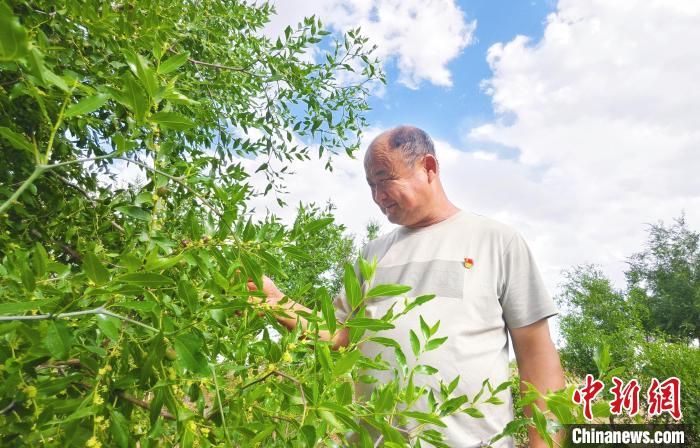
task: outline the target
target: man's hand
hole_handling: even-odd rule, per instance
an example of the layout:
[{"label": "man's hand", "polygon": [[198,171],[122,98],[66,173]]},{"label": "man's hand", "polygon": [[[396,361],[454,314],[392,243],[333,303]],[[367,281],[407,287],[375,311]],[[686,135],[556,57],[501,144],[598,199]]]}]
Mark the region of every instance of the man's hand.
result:
[{"label": "man's hand", "polygon": [[[547,319],[543,319],[530,325],[520,328],[510,329],[511,336],[518,366],[521,381],[526,381],[534,386],[542,393],[558,390],[565,386],[564,376],[558,353],[551,340]],[[535,429],[529,427],[530,448],[547,447],[546,443],[540,438]],[[544,409],[544,401],[539,399],[536,403],[540,409]],[[529,407],[523,410],[527,416],[531,416],[531,411]]]},{"label": "man's hand", "polygon": [[[266,296],[267,298],[266,302],[271,305],[275,305],[284,298],[284,294],[281,292],[270,278],[266,276],[263,276],[263,287],[262,291]],[[247,286],[249,291],[259,291],[252,279],[248,279]],[[251,299],[257,299],[256,297]]]},{"label": "man's hand", "polygon": [[[311,314],[311,310],[306,307],[291,300],[287,300],[284,304],[278,304],[285,296],[268,276],[263,276],[263,285],[262,292],[266,295],[265,303],[274,306],[279,306],[284,313],[274,315],[276,319],[290,330],[294,329],[298,321],[301,322],[302,329],[306,331],[309,323],[295,312],[299,311],[303,311]],[[349,336],[347,328],[343,328],[334,334],[324,330],[319,332],[319,337],[323,340],[332,342],[332,346],[335,350],[341,346],[347,346],[349,342]],[[259,291],[252,279],[248,279],[247,285],[248,291]],[[252,303],[262,303],[263,299],[251,296],[248,300]]]}]

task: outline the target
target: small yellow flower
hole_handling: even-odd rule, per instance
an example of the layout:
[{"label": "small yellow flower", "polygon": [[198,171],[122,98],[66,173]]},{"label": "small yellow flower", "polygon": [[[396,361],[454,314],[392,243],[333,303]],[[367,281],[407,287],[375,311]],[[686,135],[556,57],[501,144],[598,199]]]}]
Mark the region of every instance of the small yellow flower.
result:
[{"label": "small yellow flower", "polygon": [[92,436],[86,443],[86,447],[91,448],[101,448],[102,445],[101,442],[99,442],[95,436]]},{"label": "small yellow flower", "polygon": [[111,365],[108,364],[98,370],[98,374],[100,375],[104,375],[109,372],[113,370],[112,369]]},{"label": "small yellow flower", "polygon": [[190,420],[187,425],[189,430],[192,432],[196,432],[197,428],[197,424],[192,420]]},{"label": "small yellow flower", "polygon": [[95,395],[93,399],[93,404],[98,405],[100,405],[104,403],[104,400],[100,395],[96,394]]},{"label": "small yellow flower", "polygon": [[292,343],[288,344],[288,350],[292,350],[296,349],[297,345],[296,343]]},{"label": "small yellow flower", "polygon": [[270,363],[267,368],[267,371],[270,372],[275,371],[277,367],[276,364],[272,363]]},{"label": "small yellow flower", "polygon": [[24,388],[24,391],[28,397],[29,398],[35,398],[37,394],[37,388],[31,385]]},{"label": "small yellow flower", "polygon": [[100,416],[95,416],[94,419],[95,423],[100,423],[105,420],[104,416]]},{"label": "small yellow flower", "polygon": [[288,363],[293,361],[291,354],[287,351],[286,350],[282,356],[282,359],[283,361]]},{"label": "small yellow flower", "polygon": [[205,437],[209,435],[210,431],[210,429],[206,427],[202,427],[201,430],[201,432]]}]

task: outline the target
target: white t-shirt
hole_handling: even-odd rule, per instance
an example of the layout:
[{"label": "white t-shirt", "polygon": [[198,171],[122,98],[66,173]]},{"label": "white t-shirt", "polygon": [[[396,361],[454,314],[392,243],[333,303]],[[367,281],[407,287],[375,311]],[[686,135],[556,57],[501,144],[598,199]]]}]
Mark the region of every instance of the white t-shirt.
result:
[{"label": "white t-shirt", "polygon": [[[394,322],[397,328],[379,332],[379,336],[392,338],[400,344],[408,360],[409,367],[416,364],[410,345],[409,330],[413,329],[420,336],[419,315],[431,326],[440,320],[440,328],[434,337],[448,336],[448,340],[437,349],[424,353],[416,363],[434,366],[440,372],[434,376],[418,375],[415,383],[433,386],[437,398],[440,378],[447,384],[458,375],[462,378],[452,396],[467,394],[471,400],[488,377],[493,388],[509,379],[508,328],[522,327],[556,314],[557,310],[543,283],[533,258],[523,238],[510,227],[480,215],[465,211],[460,212],[432,226],[416,229],[401,227],[367,244],[362,256],[370,261],[376,255],[378,262],[373,285],[388,283],[407,285],[413,288],[407,295],[414,298],[428,293],[437,295],[432,301],[417,307]],[[513,419],[511,392],[507,389],[498,396],[506,403],[501,405],[481,404],[476,407],[485,415],[485,419],[476,419],[463,413],[444,418],[447,428],[441,429],[449,445],[455,447],[477,447],[498,433]],[[369,299],[365,316],[375,318],[382,317],[394,301],[398,301],[394,311],[400,311],[403,297]],[[395,366],[393,349],[374,343],[364,343],[360,350],[371,359],[378,355]],[[345,298],[336,299],[336,316],[342,323],[348,318],[350,311]],[[390,381],[391,371],[372,371],[379,384]],[[371,394],[371,386],[363,383],[357,385],[360,393]],[[513,447],[512,439],[501,439],[496,447]],[[425,410],[425,402],[413,409]]]}]

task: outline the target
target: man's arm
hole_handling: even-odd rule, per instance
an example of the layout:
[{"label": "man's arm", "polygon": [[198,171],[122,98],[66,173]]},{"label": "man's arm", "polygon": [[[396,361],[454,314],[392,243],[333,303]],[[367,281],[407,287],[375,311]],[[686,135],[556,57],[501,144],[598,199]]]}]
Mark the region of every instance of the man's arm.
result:
[{"label": "man's arm", "polygon": [[[291,330],[295,328],[298,320],[301,324],[302,330],[307,331],[309,321],[296,313],[296,311],[312,312],[310,309],[289,299],[283,304],[279,303],[285,296],[267,276],[263,276],[263,292],[267,297],[265,302],[273,307],[277,307],[289,317],[275,314],[276,319],[286,327]],[[332,349],[337,349],[342,346],[344,347],[348,345],[349,341],[348,328],[342,328],[332,335],[326,330],[319,331],[319,339],[326,341],[332,341]],[[252,281],[248,281],[247,286],[250,291],[256,291],[257,287]]]},{"label": "man's arm", "polygon": [[[533,385],[542,393],[558,390],[565,386],[564,376],[558,353],[551,339],[547,320],[543,319],[528,326],[510,329],[511,336],[521,381],[525,381]],[[534,427],[529,427],[530,448],[547,447],[546,443],[540,438]],[[540,409],[546,409],[542,399],[536,402]],[[524,411],[527,416],[531,416],[529,405]]]}]

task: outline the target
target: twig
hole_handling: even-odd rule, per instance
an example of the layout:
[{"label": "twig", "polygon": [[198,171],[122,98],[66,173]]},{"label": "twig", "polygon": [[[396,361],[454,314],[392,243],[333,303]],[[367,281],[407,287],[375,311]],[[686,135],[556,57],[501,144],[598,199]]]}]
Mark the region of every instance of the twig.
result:
[{"label": "twig", "polygon": [[[63,250],[65,252],[75,261],[79,263],[82,261],[82,258],[78,252],[72,247],[60,241],[54,240],[48,240],[60,246]],[[43,240],[47,239],[41,232],[34,228],[30,230],[31,234],[37,238]]]},{"label": "twig", "polygon": [[303,402],[303,409],[301,421],[300,425],[303,425],[306,417],[307,411],[307,402],[304,390],[303,389],[303,384],[297,379],[283,372],[277,371],[276,370],[272,372],[279,376],[287,379],[292,382],[296,384],[300,392],[301,397]]},{"label": "twig", "polygon": [[[238,67],[234,67],[220,64],[212,63],[201,61],[188,57],[188,61],[196,65],[200,65],[214,68],[219,69],[235,71],[242,72],[247,72],[247,68]],[[177,52],[171,48],[168,49],[169,52],[177,55]]]},{"label": "twig", "polygon": [[[144,401],[130,395],[125,392],[120,390],[121,391],[117,391],[117,395],[121,398],[129,402],[146,410],[150,410],[150,402]],[[163,417],[168,420],[177,420],[167,409],[161,409],[160,414]]]},{"label": "twig", "polygon": [[85,310],[55,314],[27,315],[20,315],[0,316],[0,322],[7,321],[37,320],[56,319],[60,319],[93,314],[111,316],[130,323],[141,326],[157,333],[161,331],[160,330],[141,322],[131,319],[127,317],[110,311],[104,308],[104,305],[96,308]]},{"label": "twig", "polygon": [[9,405],[4,408],[1,410],[0,411],[0,415],[3,415],[8,412],[15,406],[16,402],[15,400],[12,400]]},{"label": "twig", "polygon": [[217,400],[223,428],[225,436],[229,446],[233,446],[230,437],[228,433],[227,425],[224,412],[217,378],[215,368],[214,366],[210,366],[212,373],[215,389],[217,396]]},{"label": "twig", "polygon": [[[78,191],[94,206],[99,202],[91,197],[88,191],[78,185],[71,182],[66,178],[59,174],[55,170],[50,172],[61,181],[65,185]],[[110,220],[110,224],[121,233],[124,234],[126,230],[114,220]]]}]

